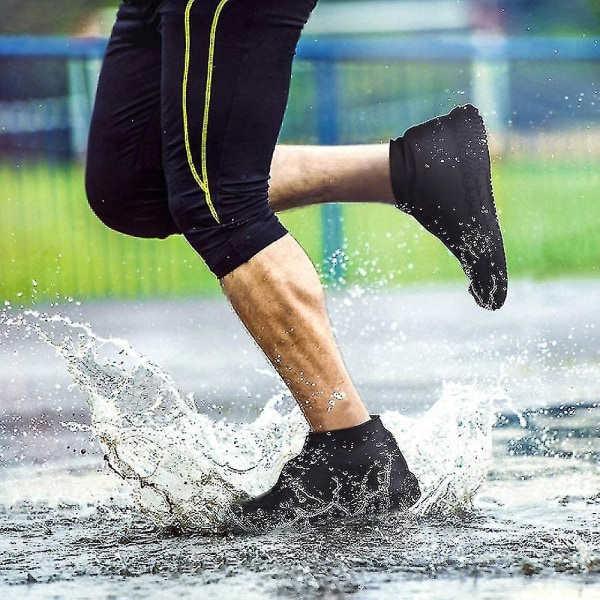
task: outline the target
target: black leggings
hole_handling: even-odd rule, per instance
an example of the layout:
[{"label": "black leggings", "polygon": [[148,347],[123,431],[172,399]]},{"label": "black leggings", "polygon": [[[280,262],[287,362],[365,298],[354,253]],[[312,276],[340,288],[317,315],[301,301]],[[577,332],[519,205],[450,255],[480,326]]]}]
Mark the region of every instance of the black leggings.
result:
[{"label": "black leggings", "polygon": [[287,102],[293,56],[302,29],[317,0],[134,0],[120,7],[102,68],[90,131],[86,177],[86,188],[90,205],[101,220],[116,231],[139,237],[164,237],[182,233],[219,279],[287,233],[268,205],[268,183],[271,161]]}]

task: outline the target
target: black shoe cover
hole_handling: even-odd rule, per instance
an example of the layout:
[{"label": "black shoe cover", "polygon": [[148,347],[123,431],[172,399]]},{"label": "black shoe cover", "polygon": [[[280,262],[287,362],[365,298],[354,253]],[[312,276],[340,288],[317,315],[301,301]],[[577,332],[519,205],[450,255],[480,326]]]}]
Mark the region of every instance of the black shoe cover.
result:
[{"label": "black shoe cover", "polygon": [[416,477],[410,472],[393,436],[382,424],[379,417],[373,417],[368,422],[352,428],[325,433],[310,433],[300,454],[285,465],[275,486],[264,494],[235,507],[230,525],[231,530],[240,533],[258,533],[282,526],[311,525],[334,518],[348,519],[407,508],[415,504],[421,494]]},{"label": "black shoe cover", "polygon": [[398,208],[414,217],[431,233],[440,239],[459,261],[470,283],[469,290],[477,303],[484,308],[494,310],[503,306],[507,292],[507,271],[503,242],[492,193],[490,161],[485,128],[479,112],[471,104],[454,109],[448,114],[411,128],[404,135],[390,142],[390,161],[392,185]]}]

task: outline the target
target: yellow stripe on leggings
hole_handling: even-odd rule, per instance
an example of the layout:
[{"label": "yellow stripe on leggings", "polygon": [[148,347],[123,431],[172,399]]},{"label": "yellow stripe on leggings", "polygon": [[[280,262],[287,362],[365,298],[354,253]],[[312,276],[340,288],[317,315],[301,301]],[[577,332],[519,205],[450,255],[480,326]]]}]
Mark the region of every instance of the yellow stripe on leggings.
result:
[{"label": "yellow stripe on leggings", "polygon": [[215,41],[218,22],[221,13],[228,0],[221,0],[215,11],[211,25],[208,54],[207,74],[201,143],[201,176],[198,172],[193,160],[190,143],[187,104],[187,94],[189,73],[191,37],[190,32],[190,13],[195,0],[188,0],[185,11],[185,51],[182,90],[182,101],[184,136],[187,159],[192,174],[198,185],[205,194],[207,204],[214,219],[220,224],[220,220],[212,201],[208,181],[207,154],[208,123],[214,65]]}]

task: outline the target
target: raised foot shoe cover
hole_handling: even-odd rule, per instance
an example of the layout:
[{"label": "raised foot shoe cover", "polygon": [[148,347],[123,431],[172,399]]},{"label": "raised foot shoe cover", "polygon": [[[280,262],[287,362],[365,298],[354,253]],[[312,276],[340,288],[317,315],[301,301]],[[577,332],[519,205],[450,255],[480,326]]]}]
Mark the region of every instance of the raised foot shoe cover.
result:
[{"label": "raised foot shoe cover", "polygon": [[416,477],[410,472],[394,438],[381,422],[378,416],[361,425],[328,433],[310,433],[300,454],[285,465],[274,487],[264,494],[235,507],[230,524],[231,529],[239,533],[258,533],[282,526],[311,525],[330,519],[349,519],[407,508],[416,503],[421,494]]},{"label": "raised foot shoe cover", "polygon": [[414,217],[431,233],[440,239],[458,260],[470,283],[469,291],[480,306],[492,310],[500,308],[506,299],[508,281],[504,247],[492,190],[490,160],[484,123],[476,108],[469,104],[454,109],[449,113],[411,128],[405,134],[390,143],[390,162],[392,185],[398,208]]}]

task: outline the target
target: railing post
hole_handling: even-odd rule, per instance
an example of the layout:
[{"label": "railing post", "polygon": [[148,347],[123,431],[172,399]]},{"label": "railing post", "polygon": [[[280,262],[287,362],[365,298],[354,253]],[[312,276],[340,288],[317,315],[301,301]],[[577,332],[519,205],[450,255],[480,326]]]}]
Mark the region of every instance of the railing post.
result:
[{"label": "railing post", "polygon": [[[336,63],[332,60],[316,60],[315,65],[315,72],[317,103],[318,140],[321,145],[335,145],[339,143],[338,126],[338,105],[337,96],[338,92]],[[343,274],[342,254],[343,236],[342,210],[340,204],[328,204],[321,207],[322,242],[323,261],[326,279],[331,282],[340,282]]]},{"label": "railing post", "polygon": [[510,64],[507,58],[506,48],[507,42],[506,32],[499,18],[501,12],[497,2],[493,1],[480,7],[479,20],[479,26],[473,37],[473,56],[472,60],[473,94],[475,102],[484,116],[488,130],[493,135],[495,150],[502,153],[506,150],[507,134],[507,129],[510,117],[509,99],[510,93]]}]

